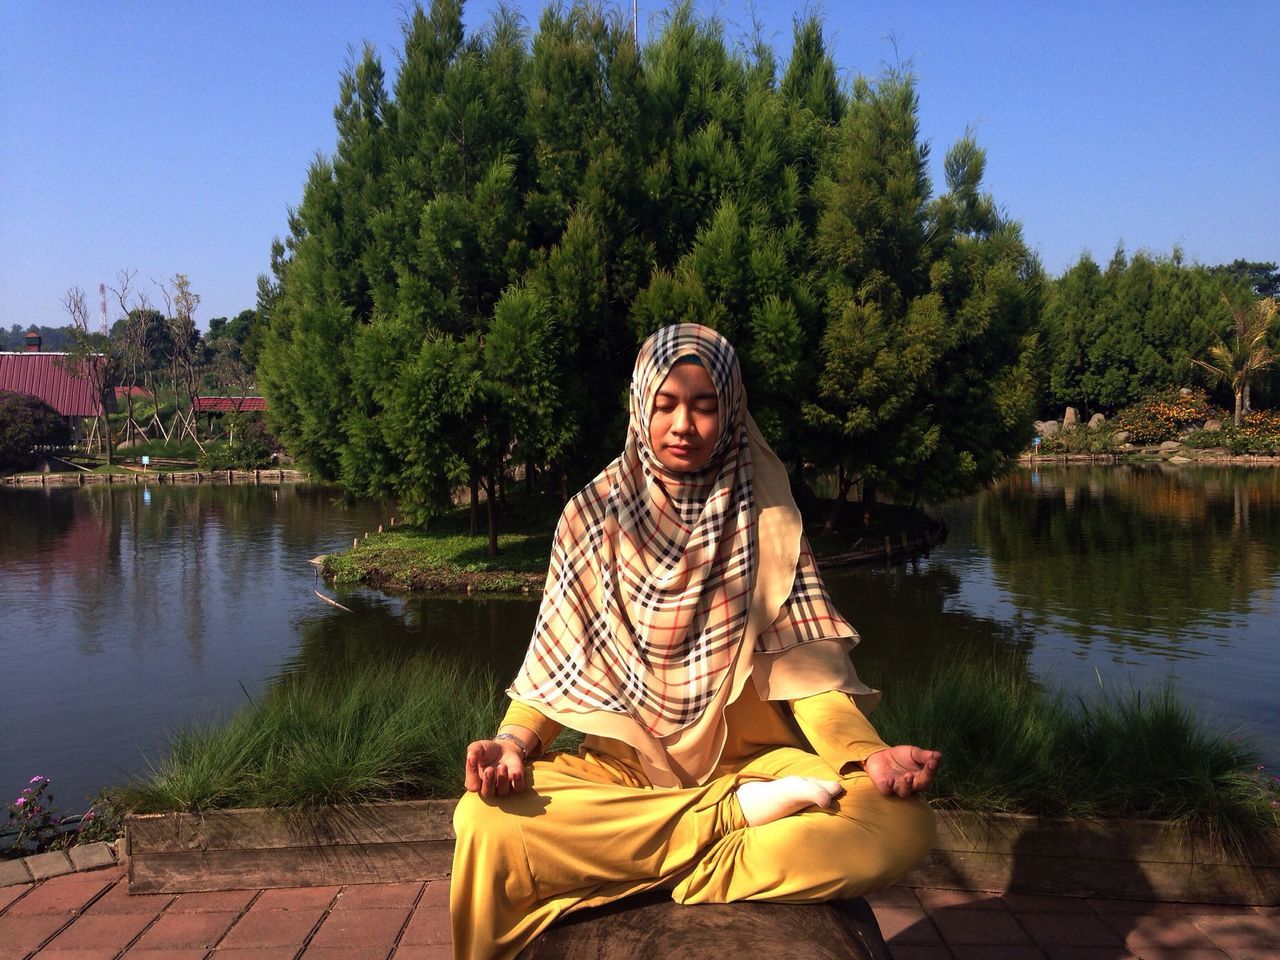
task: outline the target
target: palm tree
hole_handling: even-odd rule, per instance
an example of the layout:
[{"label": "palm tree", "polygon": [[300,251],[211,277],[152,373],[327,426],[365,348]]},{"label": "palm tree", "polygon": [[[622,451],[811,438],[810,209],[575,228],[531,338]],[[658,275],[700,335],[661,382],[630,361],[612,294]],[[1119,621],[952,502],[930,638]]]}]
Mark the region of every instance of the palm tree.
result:
[{"label": "palm tree", "polygon": [[1208,372],[1215,382],[1230,383],[1235,398],[1234,425],[1238,428],[1249,409],[1249,394],[1251,385],[1261,373],[1275,363],[1277,354],[1268,341],[1269,332],[1277,313],[1277,303],[1275,297],[1268,297],[1243,306],[1235,305],[1224,293],[1223,298],[1232,314],[1234,329],[1233,343],[1229,344],[1221,340],[1209,349],[1209,360],[1192,358],[1193,362]]}]

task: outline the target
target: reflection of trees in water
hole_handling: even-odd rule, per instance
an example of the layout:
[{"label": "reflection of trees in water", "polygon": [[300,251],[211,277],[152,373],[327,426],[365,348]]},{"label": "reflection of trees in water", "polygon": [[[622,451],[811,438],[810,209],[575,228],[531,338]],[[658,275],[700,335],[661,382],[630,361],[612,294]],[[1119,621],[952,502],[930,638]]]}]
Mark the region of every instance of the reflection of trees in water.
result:
[{"label": "reflection of trees in water", "polygon": [[30,604],[22,614],[25,629],[34,629],[74,644],[81,654],[96,656],[119,638],[139,654],[148,649],[184,643],[190,660],[200,663],[212,631],[234,629],[225,611],[236,608],[243,598],[262,593],[262,583],[287,580],[286,564],[302,565],[309,556],[288,554],[291,544],[310,543],[344,526],[334,518],[350,510],[353,525],[377,529],[377,514],[368,505],[347,507],[335,503],[332,492],[320,488],[135,484],[40,490],[21,489],[0,491],[0,560],[11,588],[18,584]]},{"label": "reflection of trees in water", "polygon": [[827,574],[827,586],[834,602],[863,637],[853,657],[860,675],[870,683],[891,689],[925,677],[937,663],[962,658],[997,658],[1027,672],[1034,639],[1020,621],[1001,622],[969,613],[955,602],[961,593],[961,578],[949,568],[928,564],[899,566],[883,570],[864,569]]},{"label": "reflection of trees in water", "polygon": [[101,622],[112,613],[111,584],[119,553],[119,529],[113,501],[92,488],[5,492],[0,509],[0,563],[7,569],[6,578],[22,584],[25,610],[8,612],[6,619],[23,618],[20,629],[35,629],[39,634],[53,633],[53,625],[64,618],[73,624],[74,644],[84,654],[102,653]]},{"label": "reflection of trees in water", "polygon": [[1050,469],[1035,475],[1022,472],[976,501],[975,540],[991,559],[996,578],[1021,607],[1060,618],[1068,630],[1087,642],[1100,627],[1123,634],[1126,643],[1141,644],[1142,635],[1154,635],[1175,646],[1184,642],[1184,627],[1219,614],[1248,612],[1253,594],[1275,581],[1280,558],[1280,471],[1152,466]]},{"label": "reflection of trees in water", "polygon": [[298,622],[299,643],[296,654],[286,665],[283,673],[340,673],[371,662],[394,663],[412,655],[433,654],[492,673],[496,682],[504,686],[513,676],[528,644],[537,610],[536,599],[424,597],[400,601],[365,593],[340,597],[352,613],[326,607]]}]

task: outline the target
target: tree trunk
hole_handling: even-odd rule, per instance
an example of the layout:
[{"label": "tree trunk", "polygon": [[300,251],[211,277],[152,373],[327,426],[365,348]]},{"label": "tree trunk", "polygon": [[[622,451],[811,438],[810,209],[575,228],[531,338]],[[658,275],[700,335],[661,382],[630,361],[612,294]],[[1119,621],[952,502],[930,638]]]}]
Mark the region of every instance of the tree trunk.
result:
[{"label": "tree trunk", "polygon": [[1234,426],[1238,428],[1242,425],[1245,397],[1245,393],[1243,388],[1235,390]]},{"label": "tree trunk", "polygon": [[833,533],[840,518],[852,484],[852,479],[843,466],[840,466],[837,473],[837,493],[821,531],[824,536]]},{"label": "tree trunk", "polygon": [[470,472],[470,497],[469,520],[469,535],[474,537],[477,533],[478,519],[479,481],[477,470],[473,467]]},{"label": "tree trunk", "polygon": [[872,480],[863,480],[863,526],[868,526],[872,525],[872,512],[876,507],[876,481]]},{"label": "tree trunk", "polygon": [[100,441],[105,452],[106,461],[109,466],[113,465],[114,459],[110,433],[109,417],[105,411],[99,416],[100,426]]},{"label": "tree trunk", "polygon": [[496,495],[496,483],[494,477],[491,473],[487,479],[487,499],[488,535],[488,555],[495,558],[498,554],[498,528]]},{"label": "tree trunk", "polygon": [[1251,385],[1247,382],[1243,388],[1243,414],[1246,415],[1251,412]]}]

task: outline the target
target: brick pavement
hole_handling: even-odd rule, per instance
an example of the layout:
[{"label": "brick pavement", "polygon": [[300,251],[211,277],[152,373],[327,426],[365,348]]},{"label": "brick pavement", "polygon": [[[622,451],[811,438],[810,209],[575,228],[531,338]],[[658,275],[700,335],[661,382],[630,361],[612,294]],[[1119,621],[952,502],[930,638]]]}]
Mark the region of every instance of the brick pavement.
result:
[{"label": "brick pavement", "polygon": [[[449,956],[448,881],[163,895],[128,896],[122,866],[0,888],[0,960],[344,960],[446,960]],[[1280,960],[1280,908],[1216,906],[973,893],[939,889],[894,887],[868,898],[897,960]]]}]

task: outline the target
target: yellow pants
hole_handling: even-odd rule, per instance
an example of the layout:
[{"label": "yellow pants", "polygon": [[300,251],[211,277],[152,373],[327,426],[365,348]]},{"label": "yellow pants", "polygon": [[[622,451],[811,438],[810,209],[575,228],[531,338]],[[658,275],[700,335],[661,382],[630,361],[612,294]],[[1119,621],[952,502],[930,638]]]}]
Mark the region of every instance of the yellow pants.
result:
[{"label": "yellow pants", "polygon": [[[841,778],[818,756],[794,747],[778,747],[750,759],[735,771],[693,788],[654,789],[632,768],[601,755],[553,754],[531,764],[531,783],[524,791],[488,801],[471,792],[460,800],[453,820],[457,838],[451,886],[451,914],[454,956],[460,960],[511,958],[562,915],[574,909],[597,905],[659,886],[670,888],[675,901],[688,904],[756,900],[803,902],[863,895],[893,883],[930,850],[934,838],[934,814],[922,800],[881,796],[861,770]],[[739,782],[792,775],[841,780],[846,791],[828,810],[813,809],[757,827],[747,827],[734,793]]]}]

